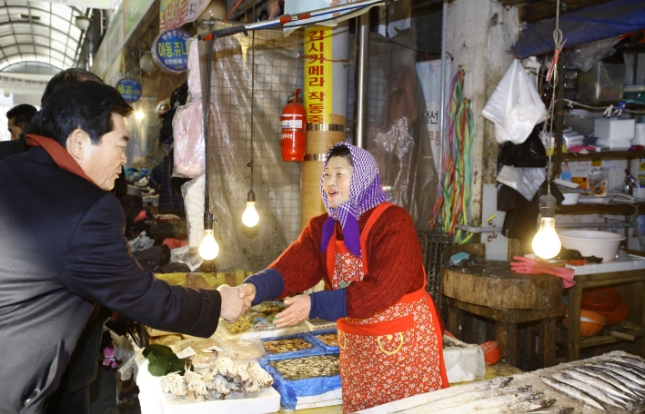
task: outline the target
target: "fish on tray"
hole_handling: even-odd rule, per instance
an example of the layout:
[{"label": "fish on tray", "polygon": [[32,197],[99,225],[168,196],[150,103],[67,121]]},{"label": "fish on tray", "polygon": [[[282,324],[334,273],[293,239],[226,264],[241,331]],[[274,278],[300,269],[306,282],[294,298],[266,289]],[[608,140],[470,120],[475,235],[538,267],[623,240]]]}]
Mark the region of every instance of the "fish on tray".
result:
[{"label": "fish on tray", "polygon": [[264,341],[263,344],[267,351],[272,354],[276,354],[297,351],[312,348],[312,344],[308,342],[301,338],[285,338],[281,339]]},{"label": "fish on tray", "polygon": [[339,375],[339,355],[332,355],[314,356],[269,362],[286,380],[295,380],[307,378],[330,376],[334,376]]}]

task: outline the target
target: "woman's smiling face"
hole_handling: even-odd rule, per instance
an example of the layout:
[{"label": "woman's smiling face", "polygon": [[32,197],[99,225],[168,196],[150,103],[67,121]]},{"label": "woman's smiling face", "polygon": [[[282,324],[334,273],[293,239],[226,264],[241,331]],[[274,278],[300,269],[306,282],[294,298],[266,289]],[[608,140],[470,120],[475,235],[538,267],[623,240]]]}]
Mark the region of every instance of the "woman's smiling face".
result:
[{"label": "woman's smiling face", "polygon": [[354,168],[346,158],[342,156],[334,156],[328,160],[324,173],[323,182],[323,188],[327,196],[329,206],[333,208],[337,208],[342,204],[349,200],[351,179],[353,174]]}]

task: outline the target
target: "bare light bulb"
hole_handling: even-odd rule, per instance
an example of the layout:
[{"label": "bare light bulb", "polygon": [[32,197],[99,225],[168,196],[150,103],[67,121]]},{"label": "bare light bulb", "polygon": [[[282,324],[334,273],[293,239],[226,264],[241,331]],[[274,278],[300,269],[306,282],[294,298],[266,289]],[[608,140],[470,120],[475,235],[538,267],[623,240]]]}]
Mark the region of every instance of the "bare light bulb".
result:
[{"label": "bare light bulb", "polygon": [[242,216],[242,221],[245,226],[249,227],[253,227],[257,225],[259,221],[259,216],[255,207],[255,202],[246,202],[247,206]]},{"label": "bare light bulb", "polygon": [[259,221],[259,216],[256,209],[255,202],[255,192],[251,189],[247,195],[247,199],[246,208],[242,216],[242,221],[245,226],[249,227],[253,227],[257,225]]},{"label": "bare light bulb", "polygon": [[143,111],[139,110],[135,111],[135,117],[138,121],[139,120],[143,119],[145,115],[144,115]]},{"label": "bare light bulb", "polygon": [[532,247],[535,254],[541,258],[546,259],[550,259],[556,256],[561,251],[561,242],[555,230],[555,219],[548,217],[542,217],[540,221],[540,226],[532,241]]},{"label": "bare light bulb", "polygon": [[214,237],[214,229],[205,229],[203,239],[199,247],[199,253],[201,257],[205,260],[212,260],[217,257],[219,251],[219,247],[217,242]]}]

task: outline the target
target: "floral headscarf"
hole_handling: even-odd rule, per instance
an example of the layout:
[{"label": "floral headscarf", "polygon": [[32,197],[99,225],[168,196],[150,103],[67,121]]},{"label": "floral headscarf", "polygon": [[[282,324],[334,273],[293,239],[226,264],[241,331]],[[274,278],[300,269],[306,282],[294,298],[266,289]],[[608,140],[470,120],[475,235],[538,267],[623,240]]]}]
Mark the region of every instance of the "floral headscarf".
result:
[{"label": "floral headscarf", "polygon": [[335,208],[329,206],[327,195],[323,187],[324,172],[321,178],[321,187],[322,199],[329,216],[323,226],[321,250],[325,252],[334,231],[335,221],[339,222],[343,230],[344,242],[348,250],[357,257],[361,258],[360,241],[360,234],[358,220],[362,213],[388,200],[388,196],[382,189],[378,167],[374,158],[368,151],[344,142],[340,142],[333,146],[328,152],[324,166],[326,169],[331,151],[337,147],[343,146],[348,148],[350,152],[354,169],[350,184],[350,192],[348,201]]}]

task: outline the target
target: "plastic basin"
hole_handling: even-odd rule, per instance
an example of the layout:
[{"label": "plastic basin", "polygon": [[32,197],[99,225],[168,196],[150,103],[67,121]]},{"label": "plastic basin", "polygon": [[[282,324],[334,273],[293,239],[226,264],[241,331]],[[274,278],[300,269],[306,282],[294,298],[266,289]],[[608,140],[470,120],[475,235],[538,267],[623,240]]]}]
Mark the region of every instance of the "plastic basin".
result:
[{"label": "plastic basin", "polygon": [[587,230],[566,230],[557,232],[563,246],[567,249],[579,251],[583,257],[593,256],[602,258],[604,263],[615,259],[621,241],[625,240],[626,237],[612,232]]},{"label": "plastic basin", "polygon": [[[606,319],[604,316],[597,312],[584,309],[581,309],[580,318],[580,337],[586,337],[593,336],[597,334],[601,331],[603,327],[606,323]],[[564,326],[568,328],[568,316],[564,318]]]},{"label": "plastic basin", "polygon": [[585,289],[582,294],[581,301],[581,308],[596,311],[604,311],[606,312],[613,311],[621,301],[621,295],[615,290],[608,287],[601,287],[599,288]]},{"label": "plastic basin", "polygon": [[615,325],[619,324],[626,319],[630,310],[629,306],[622,301],[613,311],[595,311],[600,314],[606,318],[606,325]]}]

